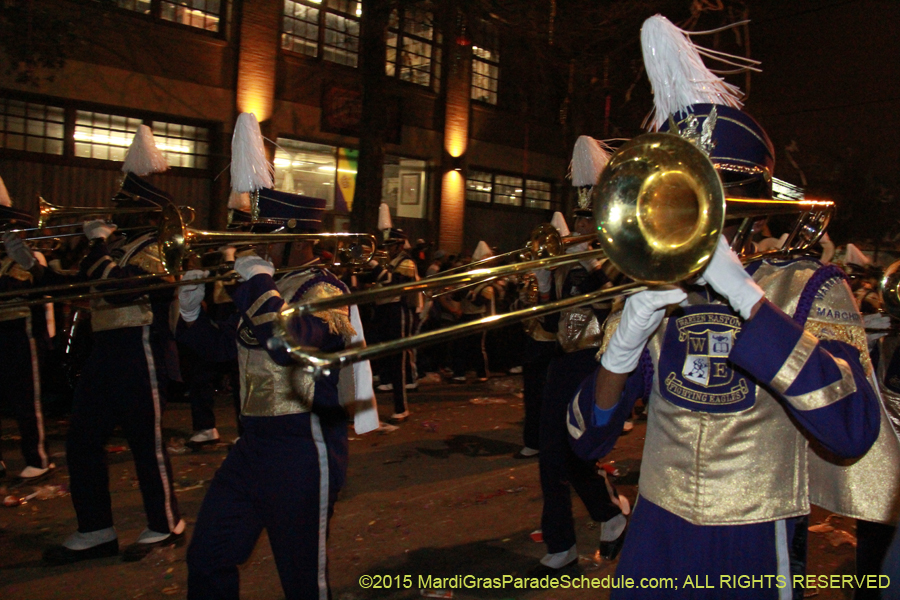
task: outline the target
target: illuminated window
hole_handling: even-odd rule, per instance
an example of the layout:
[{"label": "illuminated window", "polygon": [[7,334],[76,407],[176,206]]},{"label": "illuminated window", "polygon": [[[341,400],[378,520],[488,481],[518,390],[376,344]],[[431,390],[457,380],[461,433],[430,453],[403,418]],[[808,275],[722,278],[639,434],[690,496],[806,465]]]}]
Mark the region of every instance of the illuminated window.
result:
[{"label": "illuminated window", "polygon": [[522,179],[518,177],[502,175],[495,175],[494,196],[494,203],[499,204],[517,206],[521,206],[523,193]]},{"label": "illuminated window", "polygon": [[161,0],[160,5],[160,15],[162,19],[214,32],[219,31],[220,11],[220,0]]},{"label": "illuminated window", "polygon": [[143,14],[151,14],[151,0],[116,0],[117,6],[124,9],[142,13]]},{"label": "illuminated window", "polygon": [[75,140],[75,157],[117,161],[124,161],[125,155],[134,138],[134,133],[142,123],[141,119],[106,114],[86,111],[76,111]]},{"label": "illuminated window", "polygon": [[277,138],[274,161],[275,171],[275,186],[278,190],[326,199],[326,208],[331,211],[334,207],[337,160],[336,154],[337,149],[333,146],[303,142],[284,138]]},{"label": "illuminated window", "polygon": [[[95,112],[78,110],[75,117],[74,146],[76,157],[115,161],[123,161],[139,125],[146,123],[141,119]],[[209,133],[207,128],[154,121],[147,124],[151,127],[157,148],[165,154],[170,167],[180,167],[204,169],[208,167],[209,147]]]},{"label": "illuminated window", "polygon": [[524,206],[528,208],[547,209],[551,209],[552,187],[550,183],[536,180],[526,179],[525,192],[525,201]]},{"label": "illuminated window", "polygon": [[219,32],[222,14],[222,0],[115,0],[116,6],[123,9],[151,16],[159,19],[213,32]]},{"label": "illuminated window", "polygon": [[356,67],[358,62],[359,38],[359,18],[361,14],[361,3],[351,0],[327,0],[328,7],[325,17],[325,26],[322,56],[326,60],[350,66]]},{"label": "illuminated window", "polygon": [[208,165],[209,147],[209,133],[208,128],[193,126],[154,121],[151,126],[157,148],[165,154],[170,167],[180,167],[206,169]]},{"label": "illuminated window", "polygon": [[401,16],[397,9],[392,13],[387,36],[387,57],[386,72],[388,76],[394,77],[439,91],[440,81],[441,46],[442,40],[441,34],[434,29],[434,16],[428,4],[406,7]]},{"label": "illuminated window", "polygon": [[490,173],[471,170],[468,172],[466,198],[468,201],[491,203],[492,187],[492,174]]},{"label": "illuminated window", "polygon": [[529,208],[547,210],[554,208],[557,203],[552,199],[552,186],[550,182],[523,178],[519,176],[514,176],[474,170],[469,169],[467,177],[466,194],[467,201]]},{"label": "illuminated window", "polygon": [[496,105],[498,94],[499,66],[499,44],[496,29],[491,23],[482,21],[473,29],[471,99]]},{"label": "illuminated window", "polygon": [[285,0],[282,23],[282,49],[313,57],[320,57],[325,60],[353,67],[357,66],[358,62],[361,3],[354,0]]},{"label": "illuminated window", "polygon": [[62,155],[64,150],[64,134],[65,112],[63,108],[16,100],[0,98],[0,147],[8,149],[57,155]]},{"label": "illuminated window", "polygon": [[318,56],[319,23],[320,15],[320,2],[285,0],[282,34],[282,48],[294,52],[314,57]]}]

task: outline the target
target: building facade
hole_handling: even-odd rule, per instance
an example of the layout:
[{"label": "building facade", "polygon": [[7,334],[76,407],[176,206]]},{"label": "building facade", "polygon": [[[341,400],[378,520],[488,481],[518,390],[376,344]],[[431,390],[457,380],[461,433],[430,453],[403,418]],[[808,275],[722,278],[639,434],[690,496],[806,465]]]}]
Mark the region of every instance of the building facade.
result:
[{"label": "building facade", "polygon": [[[356,189],[363,84],[358,66],[364,3],[342,0],[34,0],[42,16],[66,23],[80,41],[69,46],[64,67],[39,73],[39,84],[19,82],[14,73],[0,75],[0,173],[16,205],[35,212],[38,196],[60,205],[106,205],[119,186],[121,162],[139,123],[150,125],[172,168],[149,179],[197,212],[195,228],[221,228],[226,222],[231,136],[238,113],[254,112],[259,120],[275,170],[275,188],[327,199],[328,223],[334,230],[347,230]],[[491,21],[464,16],[449,2],[398,2],[386,28],[387,130],[381,199],[390,206],[394,224],[453,253],[470,253],[481,238],[504,251],[521,246],[532,229],[564,205],[569,148],[559,121],[523,112],[506,94],[504,39]]]}]

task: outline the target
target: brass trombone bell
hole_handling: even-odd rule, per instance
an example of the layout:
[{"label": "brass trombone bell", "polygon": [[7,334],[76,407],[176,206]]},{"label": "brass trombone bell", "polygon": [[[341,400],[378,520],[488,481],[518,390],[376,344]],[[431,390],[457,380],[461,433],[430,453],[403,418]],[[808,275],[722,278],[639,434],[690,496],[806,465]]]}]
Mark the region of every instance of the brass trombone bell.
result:
[{"label": "brass trombone bell", "polygon": [[900,261],[896,261],[886,268],[879,284],[879,289],[882,302],[882,309],[890,316],[895,319],[900,319]]},{"label": "brass trombone bell", "polygon": [[676,135],[661,133],[648,133],[635,138],[624,145],[612,156],[593,189],[594,217],[599,241],[609,259],[619,270],[632,279],[654,285],[680,281],[701,270],[714,252],[725,219],[725,198],[721,181],[709,158],[694,144]]}]

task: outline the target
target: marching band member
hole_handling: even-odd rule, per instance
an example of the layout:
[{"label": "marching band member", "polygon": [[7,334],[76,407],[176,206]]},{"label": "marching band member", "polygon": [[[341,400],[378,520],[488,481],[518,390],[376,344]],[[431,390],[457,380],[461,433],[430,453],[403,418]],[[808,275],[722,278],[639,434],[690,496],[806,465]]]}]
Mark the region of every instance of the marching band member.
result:
[{"label": "marching band member", "polygon": [[[337,370],[317,380],[296,366],[286,352],[268,350],[267,342],[272,336],[273,322],[286,303],[300,302],[347,293],[346,287],[313,256],[311,241],[295,241],[282,251],[283,244],[272,245],[270,261],[256,255],[238,256],[234,267],[241,279],[231,295],[240,313],[227,322],[213,323],[202,309],[203,286],[180,291],[179,341],[214,359],[228,359],[235,351],[240,370],[242,434],[213,479],[200,511],[188,553],[188,598],[238,598],[240,565],[248,559],[263,529],[267,531],[286,598],[328,598],[325,546],[328,524],[347,469],[347,413],[339,403]],[[264,189],[259,192],[259,216],[268,223],[282,223],[289,232],[319,231],[326,200]],[[300,344],[336,352],[359,338],[361,330],[357,311],[341,308],[306,316],[295,338]],[[275,266],[291,266],[295,270],[275,281]]]},{"label": "marching band member", "polygon": [[[17,477],[23,481],[34,481],[46,476],[55,466],[49,462],[45,444],[37,349],[32,329],[32,314],[30,306],[0,309],[0,377],[4,383],[0,392],[0,402],[6,405],[18,423],[25,466]],[[3,237],[6,254],[0,262],[0,291],[29,290],[40,277],[47,263],[39,252],[33,252],[14,232],[8,232]],[[0,222],[17,229],[34,227],[31,215],[13,208],[4,184],[0,179]],[[0,455],[0,477],[6,476],[6,466]]]},{"label": "marching band member", "polygon": [[[188,599],[239,598],[239,566],[249,558],[262,530],[266,528],[286,599],[329,598],[326,544],[330,517],[347,472],[347,413],[340,400],[368,403],[372,417],[362,430],[357,420],[357,434],[379,427],[372,401],[371,370],[367,362],[317,378],[296,366],[287,351],[268,349],[275,319],[287,302],[300,302],[347,293],[347,287],[321,265],[309,240],[270,245],[271,261],[255,254],[240,256],[233,266],[241,281],[230,294],[239,312],[224,322],[213,323],[202,308],[203,286],[191,286],[179,291],[181,317],[176,331],[179,341],[206,354],[212,361],[237,358],[240,372],[242,434],[215,475],[200,510],[188,554]],[[237,193],[259,190],[254,220],[292,232],[319,232],[326,200],[276,191],[259,185],[273,180],[245,173],[232,162],[232,186]],[[347,307],[304,316],[291,333],[294,343],[336,352],[353,344],[365,345],[357,307]],[[261,134],[253,114],[241,114],[235,130],[232,155],[246,162],[256,156],[254,174],[268,172]],[[294,268],[276,281],[275,265]]]},{"label": "marching band member", "polygon": [[[477,382],[486,382],[489,373],[488,356],[486,345],[486,332],[482,331],[453,341],[450,346],[453,375],[451,382],[459,384],[466,384],[466,374],[470,366],[474,368]],[[496,312],[496,301],[497,291],[494,280],[476,285],[468,290],[462,290],[454,295],[459,299],[460,323],[477,321],[487,316],[493,316]],[[493,252],[484,240],[478,242],[472,257],[474,263],[493,256]]]},{"label": "marching band member", "polygon": [[[376,301],[375,314],[375,324],[377,331],[377,337],[380,342],[410,337],[416,329],[417,310],[421,308],[422,298],[421,292]],[[382,362],[382,385],[393,391],[394,405],[394,413],[389,419],[389,423],[398,424],[407,420],[409,416],[407,389],[415,389],[417,376],[414,350],[406,350],[397,355],[385,357]],[[407,236],[402,230],[391,227],[387,232],[387,237],[382,243],[388,254],[388,261],[382,265],[377,265],[365,278],[365,282],[380,285],[398,285],[418,280],[416,265],[406,250]]]},{"label": "marching band member", "polygon": [[[810,501],[834,513],[856,519],[856,576],[861,577],[881,574],[881,566],[895,533],[900,513],[900,445],[900,356],[897,352],[900,339],[891,329],[892,319],[882,312],[870,312],[863,317],[871,363],[867,363],[873,387],[878,390],[882,404],[879,436],[872,448],[860,460],[844,461],[819,445],[811,445],[809,453],[810,483]],[[854,595],[855,600],[876,600],[881,597],[881,590],[875,587],[861,587]],[[872,310],[882,310],[880,297],[872,299],[879,303]],[[869,300],[859,307],[865,314]]]},{"label": "marching band member", "polygon": [[[49,547],[44,554],[44,561],[56,565],[118,554],[118,541],[113,519],[105,444],[119,424],[132,452],[148,524],[137,541],[123,550],[123,561],[139,561],[155,548],[184,543],[185,522],[180,515],[173,485],[172,471],[161,428],[167,381],[165,352],[167,340],[173,339],[167,318],[173,295],[171,290],[147,293],[129,293],[130,284],[122,283],[120,293],[92,300],[93,346],[75,389],[71,421],[66,446],[71,495],[79,528],[60,545]],[[155,273],[163,281],[167,276],[159,255],[155,231],[132,238],[116,234],[116,225],[97,220],[84,223],[84,233],[91,242],[90,250],[80,264],[81,278],[101,282]],[[169,196],[134,174],[138,169],[143,175],[151,168],[134,163],[142,151],[156,151],[149,128],[141,126],[124,164],[125,179],[114,201],[118,206],[158,209],[172,201]],[[154,226],[156,213],[148,211],[147,215],[122,215],[121,224]],[[155,171],[165,169],[155,160]]]},{"label": "marching band member", "polygon": [[[539,468],[544,502],[541,523],[547,552],[540,564],[554,573],[578,561],[570,487],[576,491],[593,519],[601,524],[599,548],[602,557],[611,560],[616,557],[623,542],[630,508],[627,498],[618,495],[607,479],[599,474],[594,460],[582,460],[570,449],[565,423],[567,406],[579,383],[597,366],[594,358],[601,341],[601,326],[612,307],[609,302],[561,311],[557,327],[557,349],[548,367],[542,400],[539,436],[540,441]],[[609,156],[600,143],[589,136],[579,136],[574,149],[572,181],[579,191],[579,204],[575,211],[575,236],[595,233],[590,193]],[[546,270],[536,272],[543,300],[568,298],[612,286],[610,279],[599,260],[587,259],[577,263],[560,267],[551,272],[548,282]],[[567,253],[589,250],[587,242],[567,248]]]},{"label": "marching band member", "polygon": [[[784,598],[796,593],[791,566],[806,559],[792,554],[795,533],[804,533],[809,501],[806,451],[809,437],[843,458],[864,455],[878,435],[879,409],[877,398],[866,377],[866,351],[860,317],[841,274],[810,259],[759,261],[745,268],[722,237],[698,284],[679,289],[646,291],[629,297],[622,312],[610,319],[600,368],[583,382],[569,409],[568,424],[573,448],[584,458],[599,458],[611,449],[636,398],[648,392],[651,398],[637,502],[617,570],[617,576],[679,577],[680,587],[670,598]],[[734,91],[709,72],[686,78],[702,82],[707,93],[679,108],[659,104],[673,97],[655,76],[657,64],[647,64],[657,103],[657,124],[705,146],[730,196],[769,199],[774,158],[771,143],[757,122],[736,108]],[[661,55],[681,65],[703,63],[686,37],[662,16],[646,20],[642,34],[646,63]],[[746,576],[768,578],[761,587],[723,589],[722,577]],[[612,598],[658,598],[666,596],[658,590],[614,590]],[[715,589],[684,588],[686,574],[717,582]],[[679,47],[679,58],[665,56],[665,48]]]}]

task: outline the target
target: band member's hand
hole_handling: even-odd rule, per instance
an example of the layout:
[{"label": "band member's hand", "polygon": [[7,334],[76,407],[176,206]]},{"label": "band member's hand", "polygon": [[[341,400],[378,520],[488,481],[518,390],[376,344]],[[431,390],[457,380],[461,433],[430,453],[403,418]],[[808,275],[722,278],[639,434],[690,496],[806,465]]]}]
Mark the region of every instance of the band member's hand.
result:
[{"label": "band member's hand", "polygon": [[101,220],[91,220],[93,221],[88,221],[83,224],[84,232],[86,237],[91,240],[100,239],[106,239],[117,229],[117,225]]},{"label": "band member's hand", "polygon": [[680,303],[687,298],[685,291],[676,288],[664,290],[648,290],[633,295],[627,299],[619,324],[601,358],[601,365],[608,371],[615,373],[629,373],[636,368],[647,341],[660,325],[665,314],[665,308],[670,305]]},{"label": "band member's hand", "polygon": [[[190,284],[180,286],[178,295],[180,316],[189,324],[198,318],[201,311],[201,307],[205,294],[205,285],[201,284]],[[182,281],[188,281],[202,278],[208,276],[208,271],[200,270],[190,270],[183,274]]]},{"label": "band member's hand", "polygon": [[3,236],[3,242],[6,253],[16,264],[26,270],[31,269],[35,264],[36,260],[32,251],[19,236],[17,232],[6,232]]},{"label": "band member's hand", "polygon": [[[573,245],[566,248],[566,254],[571,254],[585,252],[591,249],[590,242],[581,242],[583,243]],[[599,267],[601,261],[595,257],[580,261],[578,263],[590,273]]]},{"label": "band member's hand", "polygon": [[240,277],[241,281],[248,281],[253,277],[260,274],[267,274],[273,277],[275,270],[274,265],[265,259],[256,255],[242,256],[236,259],[234,268]]},{"label": "band member's hand", "polygon": [[552,287],[552,274],[550,270],[546,269],[539,269],[534,272],[538,285],[538,290],[541,295],[549,294]]},{"label": "band member's hand", "polygon": [[226,246],[219,247],[218,250],[222,255],[222,257],[224,262],[234,262],[235,260],[236,248],[233,246]]},{"label": "band member's hand", "polygon": [[864,316],[863,318],[868,346],[870,353],[874,348],[875,344],[877,340],[888,335],[891,324],[891,319],[888,315],[880,313],[872,313]]},{"label": "band member's hand", "polygon": [[740,260],[728,244],[724,237],[720,236],[717,247],[713,256],[703,273],[702,278],[720,295],[727,299],[733,309],[739,313],[744,319],[748,319],[752,316],[754,308],[764,296],[764,292],[744,269]]}]

